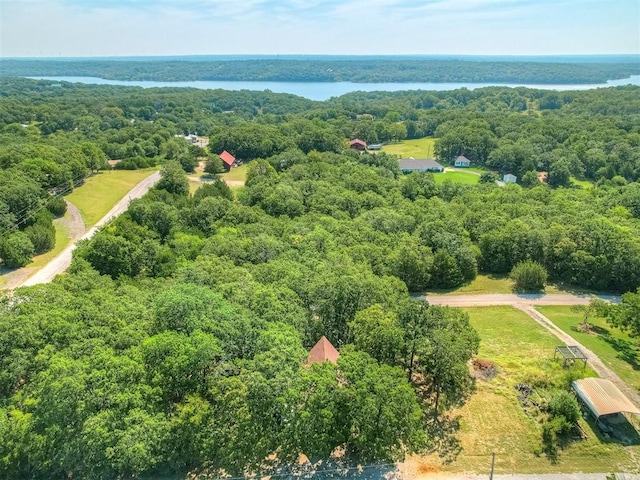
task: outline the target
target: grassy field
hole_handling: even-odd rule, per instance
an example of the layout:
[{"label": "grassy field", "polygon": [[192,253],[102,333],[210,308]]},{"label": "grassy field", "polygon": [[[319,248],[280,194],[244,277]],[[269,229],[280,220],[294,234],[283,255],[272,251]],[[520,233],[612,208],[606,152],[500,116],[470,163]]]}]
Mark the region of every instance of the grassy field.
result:
[{"label": "grassy field", "polygon": [[114,170],[101,172],[87,180],[84,185],[77,188],[65,198],[80,210],[83,220],[88,228],[96,223],[134,186],[157,170],[156,167],[138,170]]},{"label": "grassy field", "polygon": [[202,185],[202,183],[198,181],[189,181],[189,192],[192,196],[198,188]]},{"label": "grassy field", "polygon": [[[476,278],[471,282],[456,289],[442,290],[430,290],[426,293],[431,293],[459,295],[466,294],[513,293],[513,282],[507,275],[493,274],[478,274]],[[545,293],[559,293],[566,291],[555,285],[547,285],[545,289]]]},{"label": "grassy field", "polygon": [[592,182],[585,180],[580,180],[574,177],[571,177],[571,182],[574,186],[578,186],[584,189],[592,189],[594,185],[593,184]]},{"label": "grassy field", "polygon": [[578,330],[577,325],[582,322],[581,314],[572,312],[570,306],[541,306],[535,308],[551,320],[559,327],[595,353],[600,359],[629,385],[640,390],[640,340],[629,337],[626,333],[615,327],[609,326],[603,318],[595,317],[589,320],[593,327],[593,333],[585,333]]},{"label": "grassy field", "polygon": [[429,137],[424,137],[426,138],[407,140],[393,144],[385,145],[381,148],[383,152],[394,155],[398,155],[402,158],[414,157],[415,158],[434,158],[434,145],[437,138]]},{"label": "grassy field", "polygon": [[246,181],[247,169],[248,164],[244,163],[241,167],[231,168],[230,172],[219,175],[222,179],[230,181]]},{"label": "grassy field", "polygon": [[437,184],[441,184],[448,180],[454,183],[459,183],[471,185],[475,185],[479,183],[480,177],[472,173],[461,172],[453,171],[448,171],[450,172],[436,173],[434,175],[434,179]]},{"label": "grassy field", "polygon": [[[533,386],[549,383],[567,383],[569,371],[563,369],[560,362],[553,359],[554,349],[558,342],[557,338],[521,312],[510,307],[465,308],[481,338],[479,358],[491,360],[498,366],[498,376],[488,381],[478,380],[476,391],[464,407],[456,412],[460,417],[460,429],[458,433],[461,450],[455,461],[442,467],[440,458],[432,457],[420,459],[421,469],[426,470],[430,467],[445,471],[487,473],[491,463],[491,453],[496,452],[496,473],[598,472],[637,471],[638,466],[633,457],[640,455],[640,446],[636,445],[625,447],[617,443],[604,441],[591,423],[581,420],[580,424],[588,436],[585,440],[575,441],[561,450],[555,462],[542,454],[536,454],[541,445],[541,428],[534,417],[525,413],[517,398],[516,383],[526,383]],[[580,375],[595,375],[588,368],[584,371],[580,368]]]}]

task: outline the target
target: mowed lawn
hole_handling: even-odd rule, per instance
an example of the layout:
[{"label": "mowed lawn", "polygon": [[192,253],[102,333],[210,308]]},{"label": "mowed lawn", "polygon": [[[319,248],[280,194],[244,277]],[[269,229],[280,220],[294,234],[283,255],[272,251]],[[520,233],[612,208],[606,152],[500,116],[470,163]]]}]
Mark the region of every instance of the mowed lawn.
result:
[{"label": "mowed lawn", "polygon": [[470,173],[455,171],[448,171],[441,173],[434,173],[434,177],[436,184],[442,184],[446,181],[450,181],[453,183],[459,183],[471,185],[475,185],[479,183],[480,176]]},{"label": "mowed lawn", "polygon": [[229,172],[220,175],[220,177],[226,181],[243,182],[246,180],[247,170],[248,165],[249,164],[245,163],[239,167],[231,168]]},{"label": "mowed lawn", "polygon": [[390,144],[382,146],[382,151],[386,153],[399,156],[402,158],[414,157],[415,158],[434,158],[434,146],[437,139],[432,137],[424,137],[426,138],[406,140],[399,143]]},{"label": "mowed lawn", "polygon": [[[513,282],[507,274],[478,274],[474,280],[456,289],[438,290],[433,289],[426,292],[426,293],[458,295],[473,294],[495,294],[502,293],[507,294],[514,293],[513,286]],[[545,287],[545,293],[560,293],[566,291],[556,285],[550,284]]]},{"label": "mowed lawn", "polygon": [[594,326],[592,333],[583,333],[576,328],[582,321],[581,313],[573,313],[570,306],[541,306],[535,308],[555,323],[560,328],[591,350],[628,385],[640,390],[640,339],[631,338],[628,334],[615,327],[609,326],[603,318],[594,317],[589,320],[590,324]]},{"label": "mowed lawn", "polygon": [[86,180],[84,184],[65,197],[69,201],[75,205],[80,211],[84,222],[88,228],[94,225],[121,199],[139,182],[157,170],[156,167],[138,170],[113,170],[100,172]]},{"label": "mowed lawn", "polygon": [[[417,460],[426,467],[449,472],[472,472],[483,474],[489,471],[492,451],[496,453],[496,473],[606,472],[621,471],[638,472],[638,465],[633,456],[640,457],[640,446],[623,446],[617,443],[602,441],[591,423],[581,420],[581,426],[587,434],[587,439],[573,442],[559,452],[557,463],[552,461],[539,451],[541,446],[541,427],[535,418],[525,413],[517,398],[518,392],[513,387],[519,383],[526,383],[533,386],[548,383],[560,384],[566,382],[569,371],[562,368],[561,362],[553,359],[554,348],[558,343],[558,339],[521,311],[508,307],[465,308],[481,339],[479,358],[493,361],[498,367],[498,376],[488,381],[478,380],[475,392],[466,404],[455,413],[460,414],[460,429],[457,435],[460,442],[461,451],[452,463],[445,465],[435,455]],[[592,371],[578,366],[580,376],[594,376]]]}]

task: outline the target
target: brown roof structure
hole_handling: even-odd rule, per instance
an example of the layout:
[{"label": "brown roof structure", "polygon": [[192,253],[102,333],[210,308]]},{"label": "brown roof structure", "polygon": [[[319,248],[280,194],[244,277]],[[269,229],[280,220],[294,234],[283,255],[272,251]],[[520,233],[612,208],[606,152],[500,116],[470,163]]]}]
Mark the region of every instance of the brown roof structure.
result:
[{"label": "brown roof structure", "polygon": [[333,346],[325,336],[322,336],[321,338],[310,351],[307,361],[307,364],[317,363],[321,363],[328,361],[335,364],[340,354],[337,349]]},{"label": "brown roof structure", "polygon": [[572,382],[572,386],[578,396],[586,405],[596,418],[606,415],[620,413],[627,413],[640,415],[640,409],[631,402],[611,381],[600,378],[587,378],[578,380]]},{"label": "brown roof structure", "polygon": [[362,150],[366,149],[367,145],[365,141],[355,138],[357,139],[354,139],[350,140],[350,148],[356,149],[358,150]]},{"label": "brown roof structure", "polygon": [[225,150],[219,155],[219,156],[223,162],[230,166],[234,163],[235,159],[235,157],[231,154]]}]

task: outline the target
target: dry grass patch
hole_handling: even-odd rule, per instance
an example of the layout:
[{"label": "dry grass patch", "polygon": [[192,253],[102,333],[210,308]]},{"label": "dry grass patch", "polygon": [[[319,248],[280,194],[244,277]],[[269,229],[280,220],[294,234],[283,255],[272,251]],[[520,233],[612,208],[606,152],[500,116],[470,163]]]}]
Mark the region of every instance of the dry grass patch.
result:
[{"label": "dry grass patch", "polygon": [[[638,467],[633,457],[640,458],[640,447],[636,445],[627,447],[602,439],[593,425],[581,420],[580,425],[587,434],[586,440],[572,442],[560,451],[557,462],[540,453],[541,441],[541,427],[536,417],[525,412],[518,399],[517,383],[527,383],[545,396],[545,387],[567,385],[573,374],[581,377],[596,375],[589,368],[575,367],[565,370],[559,361],[553,359],[554,349],[558,342],[557,338],[521,311],[508,307],[465,308],[481,339],[479,357],[497,364],[497,375],[492,380],[476,382],[476,391],[465,405],[453,413],[460,416],[460,428],[457,435],[462,450],[453,463],[442,466],[443,471],[486,473],[491,463],[491,453],[496,452],[496,473],[525,473],[637,471]],[[430,465],[436,464],[437,456],[422,459]]]}]

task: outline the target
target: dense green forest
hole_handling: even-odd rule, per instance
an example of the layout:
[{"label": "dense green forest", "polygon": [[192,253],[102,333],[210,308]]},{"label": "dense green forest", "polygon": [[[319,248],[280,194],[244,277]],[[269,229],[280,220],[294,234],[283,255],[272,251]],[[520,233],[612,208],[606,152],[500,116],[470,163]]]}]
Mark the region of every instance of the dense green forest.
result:
[{"label": "dense green forest", "polygon": [[[30,234],[17,218],[37,218],[54,185],[72,185],[76,177],[101,167],[106,158],[119,159],[129,168],[161,163],[162,179],[144,198],[132,202],[128,211],[77,248],[70,272],[49,284],[17,290],[0,301],[0,476],[4,478],[113,478],[207,470],[235,475],[269,470],[305,454],[312,462],[340,451],[344,462],[397,461],[409,453],[439,450],[446,441],[450,408],[462,404],[473,389],[467,363],[477,352],[479,339],[463,312],[413,301],[408,292],[460,286],[481,272],[505,273],[528,259],[542,263],[552,280],[600,290],[634,291],[640,282],[640,87],[626,87],[562,93],[500,88],[445,92],[355,93],[323,103],[267,92],[236,92],[87,86],[5,78],[0,83],[0,211],[6,226],[1,245],[24,245]],[[432,173],[401,174],[394,156],[349,151],[347,140],[355,136],[371,141],[389,142],[436,135],[436,149],[444,163],[463,153],[483,168],[519,174],[522,185],[497,186],[490,178],[476,186],[436,182]],[[249,163],[245,187],[234,194],[221,180],[206,184],[190,195],[186,174],[199,156],[214,158],[223,147]],[[338,363],[303,364],[309,350],[323,334],[341,351]],[[180,135],[196,132],[210,136],[210,151],[194,150]],[[25,207],[15,204],[28,190],[38,199]],[[570,176],[591,180],[593,188],[574,187]],[[536,171],[548,171],[549,184],[539,183]]]},{"label": "dense green forest", "polygon": [[[58,197],[105,164],[106,159],[122,160],[116,168],[140,168],[175,159],[190,173],[201,157],[216,163],[216,154],[226,149],[242,160],[273,157],[292,150],[343,153],[349,138],[357,137],[369,142],[392,142],[427,136],[437,136],[436,153],[444,163],[461,154],[498,173],[515,173],[524,187],[538,184],[536,172],[547,172],[550,187],[570,187],[572,176],[607,185],[609,201],[624,207],[634,217],[639,214],[633,182],[640,177],[638,115],[640,110],[639,87],[625,87],[578,92],[561,92],[499,88],[442,92],[355,93],[323,102],[315,102],[291,95],[244,91],[240,92],[93,86],[2,78],[0,86],[0,230],[11,233],[0,246],[6,265],[19,266],[27,263],[32,255],[51,249],[53,240],[52,215],[64,213],[64,205]],[[208,151],[189,144],[178,136],[196,132],[211,139]],[[283,158],[275,166],[278,171],[285,168],[290,160]],[[604,280],[602,288],[624,288]]]},{"label": "dense green forest", "polygon": [[482,61],[471,59],[380,58],[322,57],[311,59],[235,59],[227,60],[187,57],[183,59],[70,59],[63,60],[41,59],[0,59],[0,68],[4,76],[87,76],[118,80],[186,81],[203,80],[233,81],[354,82],[487,82],[556,84],[603,83],[608,80],[624,78],[640,73],[640,61],[621,63],[580,63],[576,61],[569,63],[526,61],[522,60]]}]

